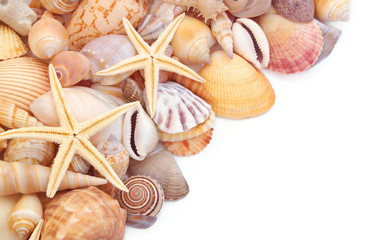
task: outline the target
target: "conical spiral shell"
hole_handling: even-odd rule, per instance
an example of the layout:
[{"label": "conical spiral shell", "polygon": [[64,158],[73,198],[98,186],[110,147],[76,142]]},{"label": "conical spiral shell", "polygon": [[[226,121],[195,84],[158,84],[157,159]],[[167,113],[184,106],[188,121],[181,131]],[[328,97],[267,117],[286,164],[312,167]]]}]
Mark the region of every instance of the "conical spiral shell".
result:
[{"label": "conical spiral shell", "polygon": [[78,5],[79,4],[79,0],[40,0],[40,1],[44,7],[45,8],[53,13],[62,15],[65,14],[72,12]]},{"label": "conical spiral shell", "polygon": [[315,0],[315,13],[316,17],[322,21],[348,21],[349,19],[349,0]]},{"label": "conical spiral shell", "polygon": [[223,13],[218,14],[216,18],[217,19],[212,20],[211,23],[211,28],[213,36],[216,38],[219,44],[226,52],[230,58],[233,58],[233,42],[232,25],[232,21],[230,20],[225,12],[221,12]]},{"label": "conical spiral shell", "polygon": [[264,14],[271,6],[271,0],[224,0],[225,5],[227,6],[230,13],[236,17],[249,18],[255,17]]},{"label": "conical spiral shell", "polygon": [[0,97],[5,99],[10,102],[12,102],[24,110],[29,110],[29,106],[36,98],[49,91],[50,87],[49,85],[48,70],[47,64],[37,59],[25,57],[18,58],[2,61],[0,63]]},{"label": "conical spiral shell", "polygon": [[36,194],[24,194],[19,200],[14,207],[9,216],[9,227],[18,235],[19,239],[24,239],[28,237],[32,233],[36,226],[42,218],[43,214],[42,204]]},{"label": "conical spiral shell", "polygon": [[[50,175],[51,169],[40,165],[32,165],[21,163],[15,162],[9,163],[4,161],[0,161],[0,178],[3,179],[0,183],[0,196],[4,196],[19,193],[28,193],[45,192],[47,188],[48,180]],[[95,185],[100,185],[108,182],[104,179],[98,178],[68,171],[65,175],[60,186],[58,190],[62,190],[71,189],[90,186]]]},{"label": "conical spiral shell", "polygon": [[12,230],[9,226],[8,222],[10,213],[21,196],[21,194],[14,194],[16,195],[4,196],[0,196],[0,204],[1,208],[0,215],[0,238],[6,240],[19,240],[18,236]]},{"label": "conical spiral shell", "polygon": [[0,50],[0,60],[4,60],[13,58],[21,56],[27,53],[27,48],[20,37],[10,28],[4,25],[0,24],[0,43],[1,41]]}]

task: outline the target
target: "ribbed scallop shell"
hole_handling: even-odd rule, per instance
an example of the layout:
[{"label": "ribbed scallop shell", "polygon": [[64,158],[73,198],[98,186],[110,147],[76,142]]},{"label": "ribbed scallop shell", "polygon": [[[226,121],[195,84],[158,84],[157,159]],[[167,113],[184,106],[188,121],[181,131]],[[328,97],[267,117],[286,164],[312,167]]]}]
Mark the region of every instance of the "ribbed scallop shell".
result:
[{"label": "ribbed scallop shell", "polygon": [[263,14],[270,8],[271,4],[271,0],[224,0],[225,5],[227,6],[230,13],[237,17],[250,18],[258,16]]},{"label": "ribbed scallop shell", "polygon": [[89,170],[91,165],[87,162],[81,157],[79,155],[75,154],[69,166],[68,170],[71,171],[84,174],[87,174]]},{"label": "ribbed scallop shell", "polygon": [[79,0],[40,0],[40,1],[44,7],[45,8],[50,11],[56,14],[60,14],[61,15],[66,14],[71,12],[78,6],[79,2]]},{"label": "ribbed scallop shell", "polygon": [[133,176],[126,179],[123,183],[127,188],[129,192],[121,192],[119,199],[118,198],[119,203],[123,209],[127,210],[128,214],[133,214],[146,215],[157,216],[161,209],[163,204],[164,198],[164,193],[159,183],[154,179],[148,176]]},{"label": "ribbed scallop shell", "polygon": [[136,28],[141,19],[143,18],[146,13],[146,0],[98,0],[94,1],[88,0],[82,0],[67,23],[66,28],[69,35],[69,50],[79,50],[87,43],[101,36],[112,34],[126,34],[122,22],[122,18],[125,17],[130,20],[131,24]]},{"label": "ribbed scallop shell", "polygon": [[268,68],[276,72],[288,74],[303,71],[307,69],[317,60],[322,48],[322,33],[315,22],[305,23],[299,23],[293,22],[277,14],[267,14],[258,18],[258,23],[266,35],[270,46],[270,59]]},{"label": "ribbed scallop shell", "polygon": [[304,23],[312,21],[314,19],[314,15],[315,9],[314,0],[272,0],[272,4],[279,14],[285,17],[290,20],[297,22],[304,22]]},{"label": "ribbed scallop shell", "polygon": [[130,76],[133,72],[133,71],[121,74],[114,76],[95,76],[96,72],[105,69],[114,65],[127,58],[133,57],[137,54],[136,50],[127,36],[121,35],[107,35],[95,39],[84,46],[80,52],[88,58],[90,63],[90,80],[95,82],[99,82],[104,85],[114,85],[122,81]]},{"label": "ribbed scallop shell", "polygon": [[123,240],[125,228],[126,216],[126,211],[121,209],[117,201],[102,191],[94,187],[88,187],[90,188],[78,189],[56,196],[46,206],[44,212],[44,217],[45,221],[41,237],[41,240],[83,239],[88,240],[108,239],[113,240]]},{"label": "ribbed scallop shell", "polygon": [[20,37],[17,34],[17,33],[10,28],[4,25],[0,24],[0,43],[1,41],[0,50],[0,60],[4,60],[13,58],[21,56],[27,53],[27,48]]},{"label": "ribbed scallop shell", "polygon": [[0,63],[0,97],[4,98],[11,102],[15,103],[19,107],[25,110],[28,110],[29,106],[36,98],[49,91],[48,65],[41,61],[33,58],[23,57],[2,61]]},{"label": "ribbed scallop shell", "polygon": [[211,28],[213,36],[216,38],[219,44],[226,52],[231,59],[233,56],[233,42],[232,25],[232,21],[230,20],[225,12],[221,12],[223,13],[218,14],[216,18],[217,19],[212,20],[211,23]]},{"label": "ribbed scallop shell", "polygon": [[[5,149],[7,148],[8,144],[7,145],[7,140],[5,139],[1,140],[0,141],[0,153]],[[4,129],[0,127],[0,133],[3,133],[5,130]]]},{"label": "ribbed scallop shell", "polygon": [[315,16],[322,21],[348,21],[349,19],[349,0],[315,0]]}]

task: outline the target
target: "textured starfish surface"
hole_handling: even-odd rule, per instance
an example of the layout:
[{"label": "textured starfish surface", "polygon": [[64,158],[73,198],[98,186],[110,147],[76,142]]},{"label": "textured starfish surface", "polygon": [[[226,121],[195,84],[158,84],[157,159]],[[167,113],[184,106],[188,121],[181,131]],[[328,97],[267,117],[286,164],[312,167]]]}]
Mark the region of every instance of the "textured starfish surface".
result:
[{"label": "textured starfish surface", "polygon": [[42,219],[41,219],[33,231],[31,236],[30,236],[29,240],[39,240],[41,235],[41,232],[44,220]]},{"label": "textured starfish surface", "polygon": [[175,18],[171,24],[164,30],[157,40],[153,43],[151,47],[145,42],[132,26],[130,22],[125,17],[123,20],[124,27],[128,36],[138,53],[138,55],[124,60],[113,66],[101,71],[97,72],[96,75],[107,76],[111,76],[135,70],[144,69],[145,85],[145,89],[149,114],[153,119],[155,111],[155,104],[159,79],[159,71],[163,70],[176,73],[200,82],[204,82],[206,81],[190,68],[179,62],[165,55],[166,49],[173,37],[185,14],[181,14],[179,17]]},{"label": "textured starfish surface", "polygon": [[53,65],[49,64],[49,72],[50,84],[54,103],[57,115],[60,123],[60,127],[30,127],[10,130],[0,134],[0,140],[14,138],[33,138],[53,142],[60,144],[59,149],[54,160],[47,188],[46,195],[51,198],[54,196],[62,180],[75,153],[77,153],[93,166],[102,175],[111,183],[122,191],[128,191],[121,180],[114,171],[106,159],[94,146],[89,140],[90,137],[113,122],[119,117],[130,109],[140,103],[137,102],[130,103],[120,106],[110,111],[84,122],[78,123],[72,114],[72,112],[64,97],[64,94],[60,83],[56,75]]}]

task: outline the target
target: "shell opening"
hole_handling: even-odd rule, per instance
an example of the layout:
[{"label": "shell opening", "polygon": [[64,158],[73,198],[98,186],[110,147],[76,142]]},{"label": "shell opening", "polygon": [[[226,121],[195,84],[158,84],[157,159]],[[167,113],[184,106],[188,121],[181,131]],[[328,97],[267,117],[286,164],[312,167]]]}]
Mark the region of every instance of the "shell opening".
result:
[{"label": "shell opening", "polygon": [[245,25],[246,24],[241,24],[242,27],[249,33],[254,45],[255,51],[257,54],[257,59],[261,64],[263,60],[263,54],[260,48],[256,38],[255,37],[253,33],[250,29],[250,28]]},{"label": "shell opening", "polygon": [[137,119],[138,113],[138,111],[135,111],[133,115],[131,117],[131,130],[132,128],[130,142],[131,143],[131,147],[133,151],[136,155],[140,157],[140,155],[138,154],[135,142],[135,132]]}]

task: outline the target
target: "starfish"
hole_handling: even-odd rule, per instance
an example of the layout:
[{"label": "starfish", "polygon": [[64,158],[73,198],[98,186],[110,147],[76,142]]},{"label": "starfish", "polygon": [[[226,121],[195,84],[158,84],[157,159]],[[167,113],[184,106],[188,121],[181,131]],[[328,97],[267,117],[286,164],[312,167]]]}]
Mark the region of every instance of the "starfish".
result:
[{"label": "starfish", "polygon": [[135,71],[144,68],[145,86],[148,110],[152,119],[155,113],[155,104],[159,79],[159,71],[164,70],[176,73],[197,81],[205,83],[204,79],[191,69],[178,61],[167,56],[165,54],[166,49],[173,37],[178,27],[186,14],[182,14],[174,19],[162,33],[157,40],[153,43],[151,47],[145,42],[132,26],[128,19],[123,18],[124,27],[128,36],[138,53],[136,56],[123,60],[115,65],[96,73],[96,75],[107,76],[111,76],[131,71]]},{"label": "starfish", "polygon": [[93,166],[102,175],[111,183],[116,187],[123,191],[128,191],[121,180],[116,174],[106,159],[94,146],[89,140],[90,137],[113,122],[119,117],[133,107],[138,105],[138,102],[129,103],[118,107],[110,111],[84,122],[78,123],[73,115],[69,105],[66,102],[62,88],[55,71],[54,67],[50,63],[49,72],[50,84],[54,103],[57,115],[60,123],[60,127],[30,127],[10,130],[0,134],[0,140],[14,138],[35,138],[60,144],[51,171],[46,193],[47,197],[53,198],[75,153],[77,153]]}]

